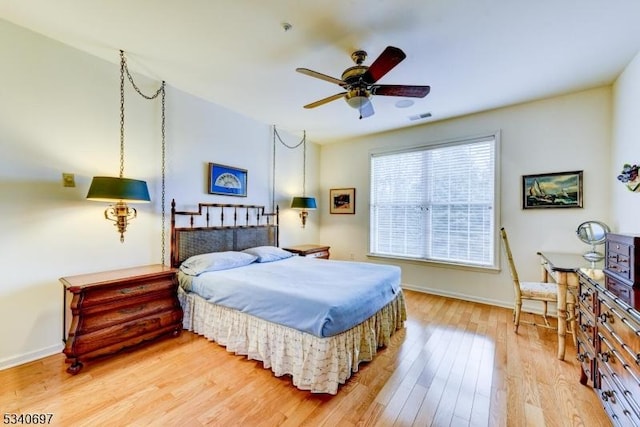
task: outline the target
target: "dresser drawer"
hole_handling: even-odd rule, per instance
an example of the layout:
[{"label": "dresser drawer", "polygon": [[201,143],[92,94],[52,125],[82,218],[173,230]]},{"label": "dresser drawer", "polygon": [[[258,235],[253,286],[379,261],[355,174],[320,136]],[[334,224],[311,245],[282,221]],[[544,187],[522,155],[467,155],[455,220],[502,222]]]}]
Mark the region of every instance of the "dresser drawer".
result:
[{"label": "dresser drawer", "polygon": [[602,331],[599,335],[600,343],[600,351],[598,356],[600,361],[615,377],[625,395],[630,402],[631,406],[635,408],[638,415],[640,418],[640,406],[636,399],[640,398],[640,379],[638,376],[638,372],[635,361],[631,361],[633,366],[629,364],[628,358],[622,353],[618,344],[616,344],[606,331]]},{"label": "dresser drawer", "polygon": [[598,371],[600,383],[599,397],[605,410],[613,421],[615,425],[626,426],[640,426],[640,418],[635,410],[631,408],[626,396],[620,389],[614,380],[615,376],[605,367],[599,366]]},{"label": "dresser drawer", "polygon": [[592,313],[583,311],[581,308],[578,312],[578,332],[577,330],[578,337],[582,337],[583,342],[590,345],[592,349],[595,349],[596,336],[597,336],[596,322],[595,318]]},{"label": "dresser drawer", "polygon": [[606,275],[606,287],[609,291],[615,295],[623,301],[633,307],[633,288],[618,281]]},{"label": "dresser drawer", "polygon": [[629,264],[629,260],[632,254],[633,245],[628,243],[612,240],[608,240],[606,250],[608,255],[607,257],[607,261],[611,261],[615,263]]},{"label": "dresser drawer", "polygon": [[93,289],[87,289],[84,294],[82,305],[85,308],[127,298],[132,298],[151,293],[161,291],[173,291],[177,285],[176,279],[163,277],[150,280],[146,280],[134,281],[107,287],[101,287]]},{"label": "dresser drawer", "polygon": [[607,263],[605,271],[615,275],[625,280],[632,280],[632,270],[631,270],[629,261],[627,258],[626,262],[614,262],[610,260],[611,256],[607,256]]},{"label": "dresser drawer", "polygon": [[596,364],[594,347],[586,342],[584,340],[582,336],[578,333],[577,341],[578,345],[577,350],[577,359],[580,363],[583,371],[588,380],[591,381],[594,387],[597,387],[595,372]]},{"label": "dresser drawer", "polygon": [[597,320],[598,331],[606,332],[611,337],[613,345],[619,345],[621,351],[633,362],[636,367],[640,366],[640,323],[636,317],[631,314],[631,309],[625,309],[625,307],[616,303],[603,292],[599,294],[598,298],[600,303],[600,315]]},{"label": "dresser drawer", "polygon": [[580,278],[579,293],[577,299],[580,309],[594,314],[596,313],[596,305],[597,301],[596,296],[596,290],[590,285],[586,283],[582,278]]}]

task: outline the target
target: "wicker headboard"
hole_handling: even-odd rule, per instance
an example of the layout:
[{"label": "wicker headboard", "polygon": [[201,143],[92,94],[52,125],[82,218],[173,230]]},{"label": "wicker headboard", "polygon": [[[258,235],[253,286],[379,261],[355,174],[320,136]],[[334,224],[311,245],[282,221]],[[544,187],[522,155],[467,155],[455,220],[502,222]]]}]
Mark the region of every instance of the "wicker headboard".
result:
[{"label": "wicker headboard", "polygon": [[[230,204],[198,203],[198,211],[175,211],[175,200],[171,201],[171,267],[178,267],[180,263],[191,256],[209,252],[228,251],[238,251],[252,247],[268,245],[279,246],[279,214],[278,207],[274,213],[265,213],[265,206]],[[186,225],[180,223],[182,217]]]}]

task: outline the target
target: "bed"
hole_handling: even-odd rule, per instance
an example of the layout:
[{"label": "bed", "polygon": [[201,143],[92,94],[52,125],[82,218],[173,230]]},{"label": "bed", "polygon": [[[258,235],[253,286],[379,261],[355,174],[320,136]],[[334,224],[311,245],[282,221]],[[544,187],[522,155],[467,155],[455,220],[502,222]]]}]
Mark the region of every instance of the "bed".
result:
[{"label": "bed", "polygon": [[277,376],[289,375],[295,387],[315,393],[336,394],[340,385],[345,383],[364,361],[371,361],[378,349],[388,345],[394,332],[402,327],[406,318],[405,300],[400,285],[399,267],[369,263],[313,259],[293,255],[279,248],[279,212],[267,213],[263,206],[201,203],[193,211],[177,211],[174,199],[171,206],[171,265],[179,269],[179,297],[184,313],[183,328],[203,336],[225,347],[227,351],[260,361]]}]

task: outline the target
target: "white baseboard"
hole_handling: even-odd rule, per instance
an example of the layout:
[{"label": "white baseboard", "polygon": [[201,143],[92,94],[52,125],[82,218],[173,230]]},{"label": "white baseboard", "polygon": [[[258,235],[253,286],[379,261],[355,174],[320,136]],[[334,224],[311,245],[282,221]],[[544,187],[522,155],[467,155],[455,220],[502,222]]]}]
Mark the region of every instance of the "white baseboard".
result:
[{"label": "white baseboard", "polygon": [[52,346],[48,347],[27,353],[12,357],[7,358],[0,360],[0,370],[6,369],[20,365],[36,360],[49,356],[56,354],[61,353],[64,347],[62,344]]},{"label": "white baseboard", "polygon": [[[463,294],[455,292],[451,292],[438,289],[418,287],[404,283],[400,286],[404,289],[430,294],[484,304],[510,309],[514,309],[514,302],[508,302]],[[526,300],[523,305],[523,311],[542,315],[542,308],[541,304],[529,304]],[[550,305],[548,315],[551,317],[556,317],[557,313],[554,305]]]}]

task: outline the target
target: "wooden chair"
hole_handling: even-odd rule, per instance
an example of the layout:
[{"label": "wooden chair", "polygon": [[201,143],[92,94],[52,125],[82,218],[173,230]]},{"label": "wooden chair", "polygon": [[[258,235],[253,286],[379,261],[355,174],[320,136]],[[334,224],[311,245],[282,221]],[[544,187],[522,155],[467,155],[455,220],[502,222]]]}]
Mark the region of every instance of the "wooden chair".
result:
[{"label": "wooden chair", "polygon": [[548,303],[553,303],[557,304],[557,286],[555,283],[535,282],[520,282],[518,274],[513,259],[505,229],[501,228],[500,232],[503,241],[503,245],[507,258],[513,282],[515,294],[514,321],[514,330],[517,333],[520,322],[521,309],[523,300],[528,300],[539,301],[543,303],[543,316],[544,324],[537,324],[533,322],[522,322],[525,323],[552,329],[557,329],[549,324],[547,317]]}]

